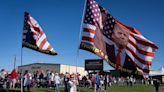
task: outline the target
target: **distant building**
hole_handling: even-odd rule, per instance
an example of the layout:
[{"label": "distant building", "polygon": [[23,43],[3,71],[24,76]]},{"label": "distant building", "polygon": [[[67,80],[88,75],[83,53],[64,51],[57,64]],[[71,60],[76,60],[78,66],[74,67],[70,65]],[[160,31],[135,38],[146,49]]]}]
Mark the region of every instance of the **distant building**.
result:
[{"label": "distant building", "polygon": [[161,69],[155,70],[151,70],[149,74],[149,76],[155,79],[157,79],[162,83],[164,84],[164,67],[159,68]]},{"label": "distant building", "polygon": [[77,72],[81,74],[82,75],[86,75],[87,73],[87,71],[85,71],[84,67],[78,67],[77,65],[77,69],[76,66],[69,65],[59,64],[45,63],[32,63],[34,64],[21,65],[23,66],[18,66],[18,70],[20,73],[22,68],[23,74],[25,70],[27,70],[32,73],[38,71],[48,71],[46,70],[53,71],[55,74],[55,72],[60,73],[64,73],[65,74],[67,72],[72,73],[76,73],[76,68],[77,70]]}]

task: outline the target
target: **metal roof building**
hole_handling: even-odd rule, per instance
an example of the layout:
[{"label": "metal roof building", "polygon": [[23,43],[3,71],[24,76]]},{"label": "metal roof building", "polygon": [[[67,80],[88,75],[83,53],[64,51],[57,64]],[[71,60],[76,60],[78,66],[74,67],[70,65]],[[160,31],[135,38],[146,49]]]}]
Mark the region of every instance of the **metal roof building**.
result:
[{"label": "metal roof building", "polygon": [[22,68],[22,70],[24,74],[25,70],[27,70],[31,73],[35,72],[39,70],[40,71],[47,71],[47,70],[51,71],[55,73],[55,72],[60,73],[66,74],[65,73],[67,72],[72,73],[76,73],[76,68],[77,70],[77,72],[82,75],[86,75],[87,73],[87,71],[85,71],[84,67],[80,67],[76,66],[78,67],[70,65],[59,64],[45,63],[32,63],[34,64],[30,64],[19,66],[18,67],[18,71],[20,72]]}]

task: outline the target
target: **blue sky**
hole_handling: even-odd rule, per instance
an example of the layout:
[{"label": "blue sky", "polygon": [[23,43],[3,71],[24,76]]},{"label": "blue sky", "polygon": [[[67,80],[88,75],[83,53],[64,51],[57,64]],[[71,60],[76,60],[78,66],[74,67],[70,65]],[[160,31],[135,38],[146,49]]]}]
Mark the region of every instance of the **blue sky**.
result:
[{"label": "blue sky", "polygon": [[[59,54],[56,56],[52,56],[40,53],[27,48],[23,48],[23,64],[38,63],[36,62],[45,63],[58,63],[65,64],[76,65],[77,57],[77,51],[79,43],[79,36],[82,16],[83,14],[84,0],[2,0],[0,4],[0,27],[1,27],[0,31],[1,35],[0,37],[1,41],[0,48],[1,53],[0,54],[0,69],[3,68],[9,70],[13,69],[14,54],[17,58],[17,64],[15,65],[19,66],[21,61],[21,51],[22,39],[24,12],[27,11],[36,19],[43,29],[48,38],[49,41],[57,52]],[[163,42],[164,34],[164,1],[162,0],[96,0],[99,4],[105,8],[118,20],[125,24],[136,28],[147,38],[155,43],[159,46],[159,50],[157,51],[153,60],[152,69],[158,69],[164,65],[164,40]],[[100,58],[95,55],[89,52],[83,50],[79,50],[79,54],[78,63],[79,66],[84,66],[84,60],[87,59]],[[105,63],[105,69],[113,69],[109,65]]]}]

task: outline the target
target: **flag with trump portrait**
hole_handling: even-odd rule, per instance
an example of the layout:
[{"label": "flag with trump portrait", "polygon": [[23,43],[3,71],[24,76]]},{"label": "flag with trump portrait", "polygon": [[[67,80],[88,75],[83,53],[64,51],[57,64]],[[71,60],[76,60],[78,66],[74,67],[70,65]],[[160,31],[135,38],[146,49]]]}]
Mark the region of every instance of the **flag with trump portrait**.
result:
[{"label": "flag with trump portrait", "polygon": [[154,56],[155,52],[158,48],[154,43],[147,39],[136,29],[132,27],[127,26],[117,20],[105,9],[101,6],[94,0],[87,0],[86,5],[86,7],[83,22],[82,33],[82,37],[80,45],[80,49],[86,50],[91,52],[97,55],[103,59],[109,64],[113,67],[123,72],[126,72],[132,74],[140,74],[138,75],[148,74],[150,70]]},{"label": "flag with trump portrait", "polygon": [[24,23],[23,32],[23,36],[22,47],[26,47],[34,50],[37,51],[47,54],[52,55],[57,55],[57,54],[54,50],[51,44],[49,43],[45,34],[43,31],[43,30],[36,20],[27,12],[25,12],[24,17]]}]

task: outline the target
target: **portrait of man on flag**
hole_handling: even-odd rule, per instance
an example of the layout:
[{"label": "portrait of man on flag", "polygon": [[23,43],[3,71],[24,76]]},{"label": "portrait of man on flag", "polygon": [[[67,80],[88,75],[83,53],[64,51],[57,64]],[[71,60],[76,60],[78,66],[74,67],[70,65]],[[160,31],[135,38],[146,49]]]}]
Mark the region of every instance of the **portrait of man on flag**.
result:
[{"label": "portrait of man on flag", "polygon": [[90,51],[104,59],[109,64],[113,67],[123,72],[138,74],[148,74],[150,70],[151,62],[154,56],[154,53],[158,48],[155,44],[144,37],[139,31],[132,27],[127,26],[123,24],[117,20],[105,9],[101,6],[94,0],[87,0],[86,7],[85,15],[84,16],[83,25],[82,40],[80,45],[80,49],[82,49]]},{"label": "portrait of man on flag", "polygon": [[[128,39],[129,33],[125,30],[116,24],[115,25],[113,31],[111,31],[111,39],[108,39],[111,41],[107,41],[106,46],[107,55],[111,58],[108,59],[115,64],[116,64],[116,69],[118,69],[120,65],[121,67],[122,65],[122,67],[127,69],[136,70],[136,67],[134,63],[130,61],[130,57],[128,57],[128,55],[126,53],[126,47],[128,43]],[[103,38],[106,39],[108,38]],[[130,66],[132,67],[129,67]]]}]

